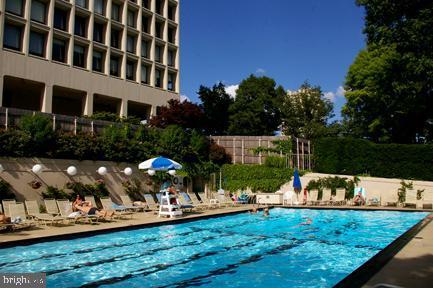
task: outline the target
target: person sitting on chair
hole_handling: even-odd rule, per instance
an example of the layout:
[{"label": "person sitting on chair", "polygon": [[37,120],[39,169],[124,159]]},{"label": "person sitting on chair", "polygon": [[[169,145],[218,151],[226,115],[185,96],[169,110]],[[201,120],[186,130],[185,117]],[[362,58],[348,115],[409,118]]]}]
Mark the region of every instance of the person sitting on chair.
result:
[{"label": "person sitting on chair", "polygon": [[362,193],[361,191],[359,192],[358,193],[353,200],[354,204],[358,206],[365,205],[365,200],[363,196],[362,197]]}]

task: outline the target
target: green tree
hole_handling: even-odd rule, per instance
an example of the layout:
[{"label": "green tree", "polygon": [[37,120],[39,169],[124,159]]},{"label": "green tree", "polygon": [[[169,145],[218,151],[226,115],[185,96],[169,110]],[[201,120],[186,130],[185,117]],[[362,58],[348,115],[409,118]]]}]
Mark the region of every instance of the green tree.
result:
[{"label": "green tree", "polygon": [[230,107],[229,111],[230,115],[229,121],[230,121],[228,133],[232,135],[273,135],[281,123],[279,107],[285,93],[284,89],[280,86],[276,87],[276,82],[272,79],[268,77],[258,77],[251,75],[241,82],[237,91],[235,101]]},{"label": "green tree", "polygon": [[233,103],[233,99],[226,93],[224,84],[220,83],[212,87],[212,89],[204,86],[200,86],[198,93],[199,97],[202,102],[201,106],[204,113],[205,121],[205,130],[207,134],[214,135],[226,135],[228,131],[229,125],[229,106]]},{"label": "green tree", "polygon": [[289,94],[284,98],[281,110],[282,110],[283,131],[287,135],[311,139],[326,135],[327,129],[327,120],[333,116],[333,105],[329,100],[325,98],[320,87],[318,86],[312,86],[307,82],[301,85],[301,86],[297,92]]},{"label": "green tree", "polygon": [[19,128],[30,136],[30,140],[31,148],[29,151],[29,156],[38,155],[45,156],[51,153],[55,142],[55,133],[53,130],[51,119],[43,115],[36,114],[34,115],[26,115],[21,118]]},{"label": "green tree", "polygon": [[345,84],[347,103],[342,111],[350,133],[355,136],[365,137],[376,142],[414,143],[433,140],[433,56],[431,43],[433,43],[433,1],[417,0],[410,1],[404,0],[389,1],[375,0],[358,0],[357,4],[364,7],[366,12],[365,20],[366,22],[364,31],[367,37],[367,46],[365,50],[361,51],[349,69]]}]

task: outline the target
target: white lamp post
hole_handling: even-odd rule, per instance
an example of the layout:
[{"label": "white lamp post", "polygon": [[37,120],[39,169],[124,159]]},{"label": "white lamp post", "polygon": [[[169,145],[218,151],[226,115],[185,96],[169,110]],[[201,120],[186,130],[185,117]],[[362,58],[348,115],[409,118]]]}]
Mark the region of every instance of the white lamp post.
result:
[{"label": "white lamp post", "polygon": [[35,174],[39,174],[41,173],[43,168],[42,165],[38,164],[36,164],[32,167],[31,171]]},{"label": "white lamp post", "polygon": [[102,176],[106,175],[107,173],[107,168],[103,166],[102,166],[98,168],[97,173]]},{"label": "white lamp post", "polygon": [[71,176],[73,176],[77,174],[77,168],[74,166],[69,166],[66,171],[67,171],[67,174]]},{"label": "white lamp post", "polygon": [[123,173],[127,176],[131,176],[133,172],[131,168],[130,167],[126,167],[123,172],[125,172]]},{"label": "white lamp post", "polygon": [[155,173],[155,170],[150,169],[146,172],[151,176],[155,175],[156,171]]}]

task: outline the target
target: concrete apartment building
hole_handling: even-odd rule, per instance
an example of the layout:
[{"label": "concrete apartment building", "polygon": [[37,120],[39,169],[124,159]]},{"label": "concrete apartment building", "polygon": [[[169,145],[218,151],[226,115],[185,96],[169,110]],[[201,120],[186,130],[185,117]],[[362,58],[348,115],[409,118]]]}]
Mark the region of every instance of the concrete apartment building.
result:
[{"label": "concrete apartment building", "polygon": [[164,105],[171,99],[179,99],[179,1],[175,0],[0,0],[0,106],[75,116],[90,115],[96,112],[111,112],[123,116],[133,115],[145,119],[157,113],[157,108]]}]

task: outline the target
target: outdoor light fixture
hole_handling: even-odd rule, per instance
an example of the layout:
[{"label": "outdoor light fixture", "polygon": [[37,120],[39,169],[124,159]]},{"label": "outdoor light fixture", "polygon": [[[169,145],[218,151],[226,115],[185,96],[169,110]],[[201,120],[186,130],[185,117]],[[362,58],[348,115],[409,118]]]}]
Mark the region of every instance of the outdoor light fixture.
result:
[{"label": "outdoor light fixture", "polygon": [[150,169],[146,172],[151,176],[155,175],[156,171],[155,173],[155,170]]},{"label": "outdoor light fixture", "polygon": [[77,168],[74,166],[69,166],[66,171],[67,171],[67,174],[71,176],[73,176],[77,174]]},{"label": "outdoor light fixture", "polygon": [[3,166],[0,164],[0,173],[1,173],[5,170]]},{"label": "outdoor light fixture", "polygon": [[42,165],[38,164],[36,164],[32,167],[31,171],[35,174],[39,174],[41,173],[43,168]]},{"label": "outdoor light fixture", "polygon": [[125,175],[128,176],[132,175],[133,172],[131,168],[130,167],[126,167],[123,172],[124,172]]},{"label": "outdoor light fixture", "polygon": [[174,170],[169,170],[168,173],[172,176],[176,175],[176,170],[172,169]]},{"label": "outdoor light fixture", "polygon": [[107,168],[103,166],[102,166],[98,168],[97,173],[102,176],[106,175],[107,173]]}]

